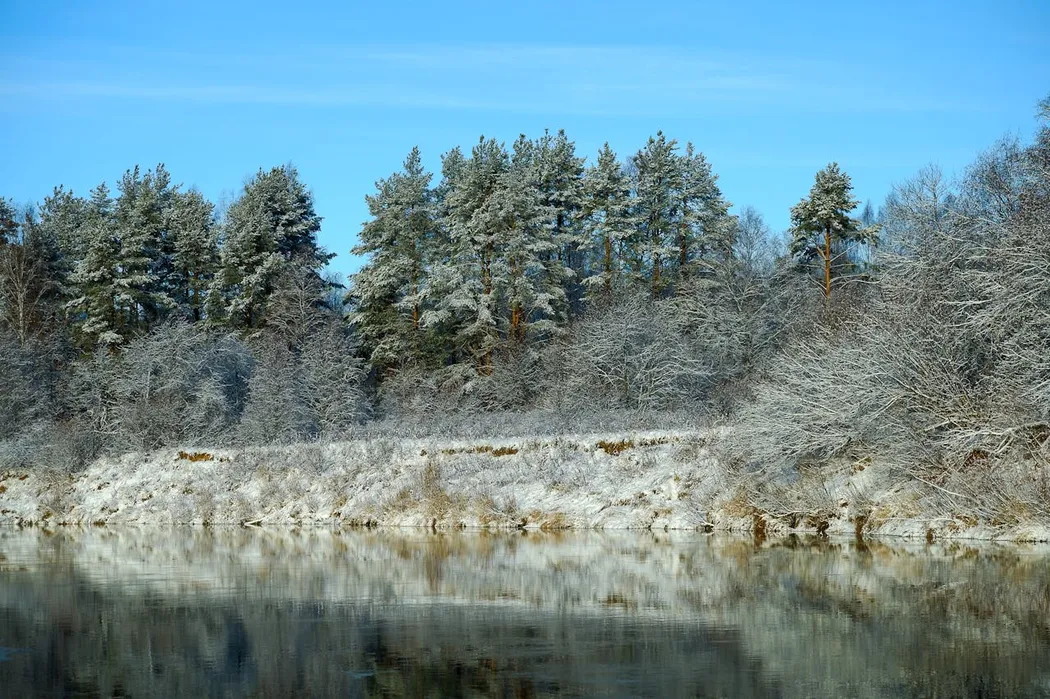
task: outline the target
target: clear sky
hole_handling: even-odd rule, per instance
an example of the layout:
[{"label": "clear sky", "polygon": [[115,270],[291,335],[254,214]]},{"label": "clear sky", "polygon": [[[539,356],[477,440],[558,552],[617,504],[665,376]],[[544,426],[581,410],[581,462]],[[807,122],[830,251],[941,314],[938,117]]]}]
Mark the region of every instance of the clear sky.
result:
[{"label": "clear sky", "polygon": [[213,200],[231,196],[256,169],[292,161],[314,192],[318,211],[325,219],[320,241],[339,256],[332,266],[345,274],[361,264],[347,254],[367,213],[363,198],[419,144],[426,164],[437,171],[441,154],[457,144],[469,147],[483,134],[505,140],[564,127],[581,154],[592,155],[606,139],[622,157],[637,150],[658,128],[683,142],[691,139],[710,159],[730,202],[755,206],[778,231],[788,225],[788,208],[806,194],[816,170],[835,159],[853,176],[857,197],[879,204],[892,186],[931,161],[956,174],[980,151],[1006,133],[1030,135],[1037,101],[1050,94],[1050,1],[946,2],[658,2],[360,2],[80,1],[0,0],[0,194],[22,202],[38,201],[60,183],[82,194],[103,179],[112,184],[128,166],[165,163],[176,181],[197,187]]}]

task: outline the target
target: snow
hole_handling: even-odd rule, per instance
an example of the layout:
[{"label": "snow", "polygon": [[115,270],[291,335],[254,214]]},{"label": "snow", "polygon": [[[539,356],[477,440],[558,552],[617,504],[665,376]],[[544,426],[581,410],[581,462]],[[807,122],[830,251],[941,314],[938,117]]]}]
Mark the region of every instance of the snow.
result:
[{"label": "snow", "polygon": [[[344,442],[247,449],[170,449],[99,460],[78,474],[6,473],[0,476],[0,524],[159,524],[362,525],[447,528],[722,530],[751,531],[762,518],[767,536],[813,530],[814,521],[799,521],[793,531],[783,519],[760,514],[742,504],[740,486],[711,447],[725,434],[720,429],[647,431],[484,440],[391,439],[375,438]],[[862,489],[881,516],[872,516],[864,535],[1046,541],[1050,532],[1042,527],[995,528],[954,519],[924,519],[920,515],[898,516],[904,496],[892,489],[878,490],[872,469],[835,483],[829,495],[843,508],[826,519],[829,535],[855,536],[857,511],[849,500]]]}]

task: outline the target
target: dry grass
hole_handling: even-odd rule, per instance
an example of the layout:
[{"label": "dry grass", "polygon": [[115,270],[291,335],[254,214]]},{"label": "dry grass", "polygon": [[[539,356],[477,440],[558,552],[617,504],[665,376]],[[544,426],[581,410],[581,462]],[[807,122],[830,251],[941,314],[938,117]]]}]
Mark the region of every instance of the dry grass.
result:
[{"label": "dry grass", "polygon": [[571,525],[565,514],[560,512],[554,512],[541,517],[541,522],[539,527],[541,531],[553,531],[569,529]]},{"label": "dry grass", "polygon": [[602,440],[597,443],[596,447],[611,456],[617,456],[626,451],[635,447],[635,443],[631,440],[623,440],[612,442]]},{"label": "dry grass", "polygon": [[644,447],[651,447],[665,445],[680,441],[679,437],[657,437],[636,440],[628,439],[613,441],[600,440],[597,444],[595,448],[603,451],[612,456],[616,456],[629,450]]},{"label": "dry grass", "polygon": [[[488,454],[494,457],[500,457],[518,454],[520,450],[518,448],[511,446],[494,447],[490,445],[478,445],[464,448],[448,448],[440,450],[440,454],[448,456],[459,454]],[[426,450],[422,450],[420,454],[424,456],[427,454]]]},{"label": "dry grass", "polygon": [[[931,523],[938,538],[1003,524],[1004,529],[1037,516],[1042,490],[1034,487],[1021,498],[1007,498],[1006,489],[1017,476],[1004,472],[996,488],[980,495],[987,501],[1014,500],[1014,509],[1000,508],[995,519],[979,516],[967,506],[970,500],[942,501],[883,462],[851,458],[830,469],[808,469],[789,478],[745,465],[731,467],[717,458],[715,433],[631,433],[534,437],[514,443],[408,442],[313,444],[273,449],[245,449],[232,454],[237,468],[220,466],[218,455],[187,452],[173,464],[171,451],[159,455],[164,464],[143,455],[97,462],[81,475],[50,483],[39,473],[22,489],[8,472],[2,520],[38,520],[45,508],[59,521],[230,523],[261,520],[267,525],[283,523],[351,525],[372,523],[403,526],[509,528],[556,530],[570,527],[764,530],[768,537],[802,530],[854,537],[903,532],[908,517],[926,523],[936,511],[944,521]],[[962,490],[961,486],[941,479],[941,488]]]},{"label": "dry grass", "polygon": [[177,460],[184,460],[196,463],[197,462],[210,461],[214,460],[214,456],[212,454],[205,452],[186,452],[180,450],[177,455]]}]

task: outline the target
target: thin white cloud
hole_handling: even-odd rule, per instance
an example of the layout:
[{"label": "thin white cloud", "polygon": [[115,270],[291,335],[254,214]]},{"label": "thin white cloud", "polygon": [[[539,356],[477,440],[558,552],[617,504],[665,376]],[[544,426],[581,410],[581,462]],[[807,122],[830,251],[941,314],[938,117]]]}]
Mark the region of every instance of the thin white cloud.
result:
[{"label": "thin white cloud", "polygon": [[811,111],[903,111],[957,109],[961,106],[850,85],[832,68],[817,69],[816,63],[730,55],[708,56],[674,48],[634,46],[481,45],[477,46],[324,46],[291,55],[200,55],[113,48],[79,52],[82,60],[16,57],[0,73],[0,93],[34,99],[122,99],[224,104],[327,107],[366,106],[421,109],[490,110],[574,114],[683,116],[709,105],[742,109],[775,108]]}]

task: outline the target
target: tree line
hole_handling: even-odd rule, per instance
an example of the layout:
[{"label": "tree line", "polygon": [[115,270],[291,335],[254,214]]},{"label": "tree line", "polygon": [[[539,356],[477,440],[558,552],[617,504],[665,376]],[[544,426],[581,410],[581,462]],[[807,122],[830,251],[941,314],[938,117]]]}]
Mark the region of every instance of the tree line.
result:
[{"label": "tree line", "polygon": [[731,260],[735,221],[704,155],[659,133],[624,164],[606,144],[589,168],[563,131],[532,140],[520,136],[509,151],[495,140],[482,138],[467,155],[458,147],[443,155],[440,181],[432,186],[433,176],[422,168],[418,149],[409,154],[401,171],[377,183],[377,192],[367,198],[372,219],[363,227],[355,253],[369,256],[366,265],[352,280],[350,320],[358,330],[371,364],[385,374],[416,366],[433,368],[460,365],[490,375],[496,356],[520,351],[525,345],[558,337],[587,308],[605,304],[628,288],[648,287],[654,297],[672,296],[677,288]]},{"label": "tree line", "polygon": [[175,185],[164,167],[126,171],[113,194],[102,184],[84,198],[59,187],[36,208],[0,207],[0,320],[6,402],[0,435],[12,463],[59,449],[66,461],[82,461],[101,451],[195,442],[277,442],[345,436],[367,420],[428,421],[444,416],[543,413],[554,423],[611,410],[658,415],[671,411],[738,424],[751,439],[733,452],[741,464],[823,465],[880,450],[913,462],[946,464],[1003,457],[1024,444],[1028,460],[1046,451],[1050,347],[1046,216],[1048,130],[1044,120],[1032,144],[1004,140],[953,183],[931,169],[896,187],[878,212],[869,204],[860,209],[849,176],[834,162],[816,174],[810,190],[791,211],[791,228],[777,237],[752,207],[733,213],[709,161],[695,148],[658,133],[625,159],[605,144],[593,159],[583,158],[563,131],[503,144],[491,138],[443,154],[439,176],[425,170],[417,149],[367,197],[369,213],[353,252],[366,260],[344,289],[324,275],[330,255],[316,242],[321,223],[309,191],[291,166],[259,171],[228,206],[217,207],[194,190]]},{"label": "tree line", "polygon": [[198,440],[285,441],[345,431],[366,413],[357,347],[323,267],[333,257],[316,242],[321,223],[310,193],[291,165],[258,171],[220,215],[199,192],[176,185],[163,165],[144,172],[136,166],[123,174],[113,194],[103,182],[83,198],[60,186],[37,207],[19,207],[0,199],[0,337],[4,386],[9,394],[0,412],[0,435],[10,462],[36,461],[80,464],[102,452]]},{"label": "tree line", "polygon": [[104,182],[83,198],[60,186],[38,206],[19,209],[6,199],[0,203],[0,245],[6,250],[3,298],[4,325],[16,329],[20,340],[68,331],[76,346],[87,353],[100,346],[115,350],[175,317],[190,322],[206,321],[238,330],[251,330],[264,326],[266,305],[288,269],[317,278],[332,255],[319,248],[316,238],[321,223],[310,194],[292,166],[257,172],[219,221],[214,206],[197,191],[174,185],[165,167],[160,165],[143,173],[138,165],[122,174],[115,197]]}]

